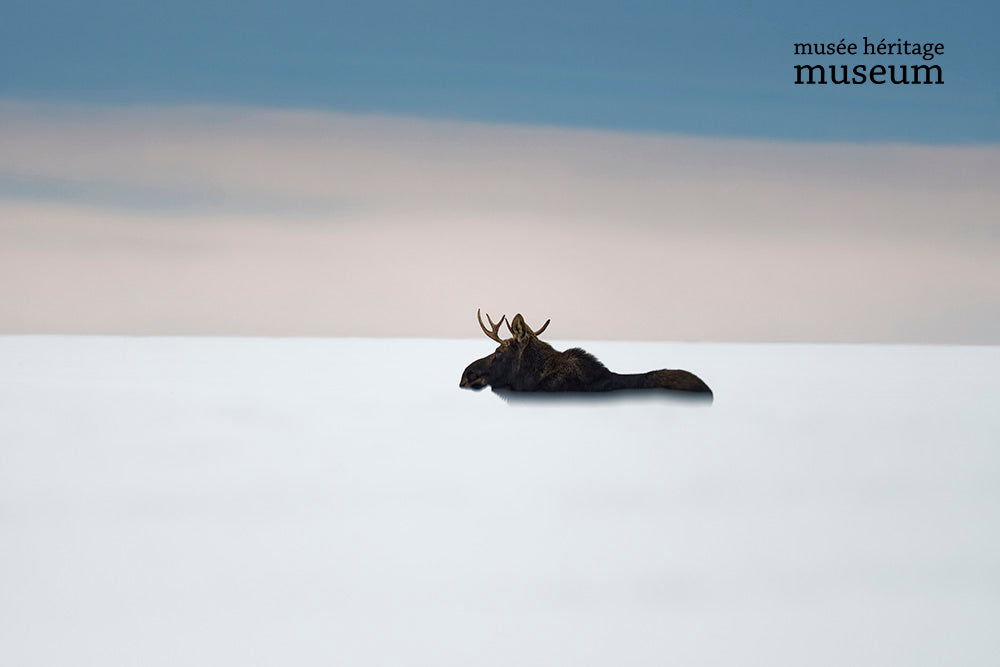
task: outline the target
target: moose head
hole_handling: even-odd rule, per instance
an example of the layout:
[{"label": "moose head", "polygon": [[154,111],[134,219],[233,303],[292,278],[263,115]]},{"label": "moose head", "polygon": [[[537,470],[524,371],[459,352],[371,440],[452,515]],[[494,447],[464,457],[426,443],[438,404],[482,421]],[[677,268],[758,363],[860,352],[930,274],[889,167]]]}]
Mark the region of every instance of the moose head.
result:
[{"label": "moose head", "polygon": [[600,361],[579,347],[560,352],[538,338],[550,324],[550,319],[536,331],[529,327],[520,313],[506,325],[512,337],[504,339],[499,336],[500,327],[507,322],[505,314],[496,323],[487,313],[488,329],[482,320],[481,313],[477,309],[477,318],[484,334],[499,345],[492,354],[473,362],[464,370],[459,387],[477,390],[489,385],[495,390],[507,390],[523,392],[600,392],[624,389],[667,389],[712,394],[707,385],[693,374],[682,370],[660,370],[637,374],[620,374],[611,372]]},{"label": "moose head", "polygon": [[500,344],[494,353],[475,361],[466,368],[460,382],[460,387],[478,390],[490,385],[495,389],[511,389],[519,391],[532,391],[531,381],[535,374],[531,372],[522,372],[523,360],[533,366],[535,361],[545,356],[546,352],[559,354],[550,346],[538,340],[538,336],[547,328],[550,320],[535,332],[525,322],[521,315],[517,314],[507,326],[512,338],[502,339],[499,335],[499,329],[506,321],[506,315],[502,316],[495,324],[487,313],[487,320],[491,326],[488,330],[482,320],[481,313],[477,309],[477,317],[480,326],[487,337]]}]

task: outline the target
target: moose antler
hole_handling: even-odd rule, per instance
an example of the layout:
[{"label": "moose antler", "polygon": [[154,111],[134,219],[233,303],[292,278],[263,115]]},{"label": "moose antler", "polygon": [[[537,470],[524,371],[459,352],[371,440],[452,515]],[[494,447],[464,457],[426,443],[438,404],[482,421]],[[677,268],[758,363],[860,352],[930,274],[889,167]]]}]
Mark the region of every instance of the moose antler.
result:
[{"label": "moose antler", "polygon": [[500,327],[505,321],[505,315],[503,315],[497,323],[494,323],[487,312],[487,320],[489,321],[492,331],[488,330],[482,321],[480,313],[481,309],[477,309],[477,318],[482,329],[486,336],[500,344],[504,341],[499,337],[498,332]]},{"label": "moose antler", "polygon": [[537,331],[533,331],[533,332],[536,337],[538,336],[546,329],[549,324],[551,320],[547,318],[547,320],[543,326]]}]

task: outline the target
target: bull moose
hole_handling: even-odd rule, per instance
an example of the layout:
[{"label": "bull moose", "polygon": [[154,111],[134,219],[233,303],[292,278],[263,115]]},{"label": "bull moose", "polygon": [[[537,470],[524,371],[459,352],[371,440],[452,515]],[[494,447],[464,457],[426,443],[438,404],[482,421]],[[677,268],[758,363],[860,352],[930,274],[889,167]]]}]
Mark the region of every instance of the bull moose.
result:
[{"label": "bull moose", "polygon": [[507,390],[521,392],[606,392],[618,390],[661,389],[700,393],[711,396],[711,389],[697,376],[685,370],[658,370],[635,374],[620,374],[611,371],[594,356],[579,348],[574,348],[561,352],[538,338],[552,320],[548,320],[536,332],[528,326],[521,314],[516,314],[507,326],[512,338],[502,339],[499,334],[500,327],[507,320],[505,315],[495,324],[487,313],[490,329],[485,326],[477,309],[477,318],[484,333],[500,345],[495,352],[470,364],[463,373],[460,383],[461,388],[479,390],[489,385],[495,390]]}]

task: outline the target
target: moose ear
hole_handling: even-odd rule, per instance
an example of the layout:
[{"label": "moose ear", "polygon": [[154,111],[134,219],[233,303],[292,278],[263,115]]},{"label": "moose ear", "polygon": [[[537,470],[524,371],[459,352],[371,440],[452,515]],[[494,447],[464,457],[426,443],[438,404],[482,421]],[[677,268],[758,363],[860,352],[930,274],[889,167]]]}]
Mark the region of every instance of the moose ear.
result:
[{"label": "moose ear", "polygon": [[518,312],[511,322],[509,327],[514,339],[519,341],[534,335],[526,324],[522,316]]}]

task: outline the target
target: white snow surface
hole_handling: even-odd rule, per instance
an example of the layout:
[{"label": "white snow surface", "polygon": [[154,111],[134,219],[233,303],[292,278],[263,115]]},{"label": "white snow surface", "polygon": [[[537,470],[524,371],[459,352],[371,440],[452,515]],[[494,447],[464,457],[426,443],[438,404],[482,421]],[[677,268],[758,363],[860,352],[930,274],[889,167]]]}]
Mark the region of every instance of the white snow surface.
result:
[{"label": "white snow surface", "polygon": [[603,401],[506,401],[496,394],[458,389],[462,368],[494,347],[482,340],[157,338],[0,336],[0,665],[188,665],[596,665],[997,665],[1000,640],[1000,347],[555,342],[560,349],[579,343],[620,372],[683,367],[700,375],[716,391],[713,404],[654,397]]}]

